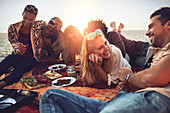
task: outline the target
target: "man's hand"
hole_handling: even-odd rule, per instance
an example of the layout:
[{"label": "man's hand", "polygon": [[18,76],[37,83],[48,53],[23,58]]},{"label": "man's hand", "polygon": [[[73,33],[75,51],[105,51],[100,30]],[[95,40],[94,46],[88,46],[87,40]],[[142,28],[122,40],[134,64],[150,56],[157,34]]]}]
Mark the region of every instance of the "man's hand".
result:
[{"label": "man's hand", "polygon": [[119,80],[123,82],[128,82],[125,80],[125,76],[128,74],[133,74],[132,70],[131,69],[126,67],[122,67],[121,69],[120,67],[119,74]]},{"label": "man's hand", "polygon": [[16,54],[20,54],[23,55],[25,53],[28,46],[29,45],[25,45],[22,43],[13,43],[12,45],[14,49]]},{"label": "man's hand", "polygon": [[125,76],[128,74],[132,74],[130,75],[133,76],[133,73],[131,69],[126,67],[122,67],[121,69],[120,67],[119,74],[119,80],[122,81],[118,83],[118,84],[120,88],[120,89],[124,89],[130,91],[128,92],[133,92],[139,89],[139,88],[133,85],[125,80]]},{"label": "man's hand", "polygon": [[21,56],[22,55],[26,52],[28,45],[24,45],[23,43],[20,43],[19,49],[20,51]]}]

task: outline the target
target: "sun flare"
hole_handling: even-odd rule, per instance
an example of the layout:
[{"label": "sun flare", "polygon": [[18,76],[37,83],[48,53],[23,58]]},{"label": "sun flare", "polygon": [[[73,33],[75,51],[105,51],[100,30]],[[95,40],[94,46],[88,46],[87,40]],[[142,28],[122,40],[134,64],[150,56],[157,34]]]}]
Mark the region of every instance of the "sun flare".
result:
[{"label": "sun flare", "polygon": [[68,4],[67,8],[69,9],[69,12],[66,13],[68,13],[68,17],[70,16],[75,19],[69,20],[69,18],[66,18],[65,21],[70,23],[75,26],[79,29],[82,34],[84,30],[87,26],[88,22],[88,21],[92,19],[91,15],[92,15],[91,13],[93,9],[91,7],[91,2],[93,1],[89,2],[91,1],[87,2],[89,1],[84,2],[82,1],[77,1],[77,4]]}]

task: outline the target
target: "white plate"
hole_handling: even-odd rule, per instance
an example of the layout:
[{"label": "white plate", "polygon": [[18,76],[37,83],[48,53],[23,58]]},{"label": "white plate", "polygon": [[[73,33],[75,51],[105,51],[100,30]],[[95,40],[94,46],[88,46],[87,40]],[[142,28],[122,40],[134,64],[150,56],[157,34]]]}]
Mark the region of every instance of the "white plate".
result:
[{"label": "white plate", "polygon": [[[61,77],[63,78],[59,78],[52,81],[52,86],[57,87],[61,87],[68,86],[72,84],[76,81],[76,78],[72,77]],[[56,84],[58,80],[62,79],[61,80],[67,79],[71,79],[70,83],[69,84],[65,84],[58,86],[59,85],[54,85],[55,82]]]},{"label": "white plate", "polygon": [[[66,67],[66,64],[57,64],[53,65],[47,68],[50,70],[60,70]],[[60,67],[61,66],[63,67]],[[54,67],[55,67],[55,68],[54,69]]]}]

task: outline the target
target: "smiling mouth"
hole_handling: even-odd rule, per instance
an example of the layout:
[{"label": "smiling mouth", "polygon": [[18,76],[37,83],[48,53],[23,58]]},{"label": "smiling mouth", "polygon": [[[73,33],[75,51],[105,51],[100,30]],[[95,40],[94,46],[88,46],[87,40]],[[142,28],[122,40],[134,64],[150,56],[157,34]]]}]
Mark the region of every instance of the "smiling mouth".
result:
[{"label": "smiling mouth", "polygon": [[154,35],[154,33],[151,33],[149,36],[149,38],[153,37]]},{"label": "smiling mouth", "polygon": [[108,50],[107,52],[106,52],[102,55],[106,55],[105,56],[109,54]]},{"label": "smiling mouth", "polygon": [[25,23],[25,25],[30,26],[31,26],[33,25],[29,23]]}]

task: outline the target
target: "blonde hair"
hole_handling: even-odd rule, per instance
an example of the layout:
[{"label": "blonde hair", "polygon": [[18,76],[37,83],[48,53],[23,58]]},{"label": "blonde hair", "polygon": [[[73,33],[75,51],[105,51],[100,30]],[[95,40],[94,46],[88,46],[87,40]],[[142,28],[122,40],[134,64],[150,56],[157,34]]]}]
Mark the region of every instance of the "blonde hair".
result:
[{"label": "blonde hair", "polygon": [[110,44],[109,43],[106,39],[104,35],[103,34],[97,35],[96,36],[94,35],[95,36],[94,39],[89,39],[88,41],[88,35],[95,34],[93,33],[95,32],[91,33],[85,36],[83,40],[81,54],[81,59],[82,75],[82,79],[87,81],[89,84],[93,84],[97,82],[97,81],[101,82],[102,80],[103,79],[99,76],[97,75],[99,74],[96,70],[93,63],[88,59],[88,56],[93,52],[94,46],[95,41],[99,39],[100,38],[104,38],[102,39],[106,40],[109,45],[109,51],[111,55],[111,57],[108,59],[104,59],[103,61],[102,68],[106,73],[110,73],[111,69],[112,65],[113,67],[112,60],[113,62],[113,58],[112,56],[113,56]]}]

